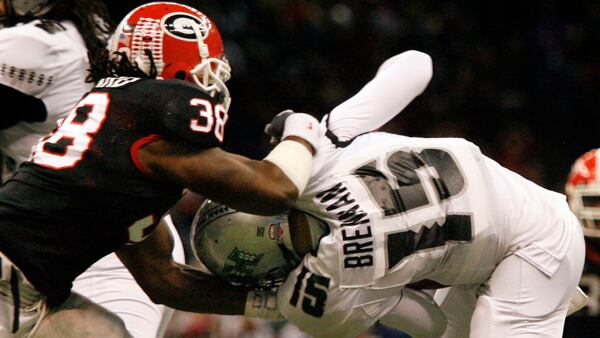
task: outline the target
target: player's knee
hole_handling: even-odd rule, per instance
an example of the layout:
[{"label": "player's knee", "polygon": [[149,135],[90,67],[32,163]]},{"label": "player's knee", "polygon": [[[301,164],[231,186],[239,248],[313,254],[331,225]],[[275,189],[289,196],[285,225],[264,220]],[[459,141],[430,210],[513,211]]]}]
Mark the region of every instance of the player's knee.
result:
[{"label": "player's knee", "polygon": [[102,306],[88,300],[82,297],[84,301],[83,305],[78,307],[77,313],[79,317],[77,327],[84,331],[87,327],[88,328],[94,331],[94,335],[105,338],[127,338],[132,337],[123,320],[118,315]]},{"label": "player's knee", "polygon": [[381,318],[379,322],[384,325],[403,331],[411,335],[411,337],[418,338],[422,337],[433,338],[440,337],[445,333],[447,325],[446,317],[441,310],[435,311],[421,312],[418,308],[414,308],[416,317],[403,317],[402,315],[391,313]]},{"label": "player's knee", "polygon": [[52,312],[43,319],[33,337],[88,337],[90,336],[108,338],[132,338],[123,321],[117,316],[107,311],[89,311],[89,308],[62,310],[56,312]]},{"label": "player's knee", "polygon": [[431,326],[429,331],[430,333],[429,337],[441,337],[444,333],[446,331],[447,325],[447,321],[445,316],[440,311],[440,316],[433,319],[432,322]]},{"label": "player's knee", "polygon": [[429,313],[427,317],[422,318],[420,323],[415,323],[414,327],[410,330],[406,328],[404,329],[411,333],[414,338],[423,337],[432,338],[441,337],[445,333],[447,325],[447,321],[445,316],[442,311],[437,312]]},{"label": "player's knee", "polygon": [[124,323],[121,319],[117,317],[118,318],[113,318],[113,322],[112,320],[108,327],[107,325],[105,328],[107,330],[106,334],[98,335],[99,337],[108,338],[134,338],[127,329]]}]

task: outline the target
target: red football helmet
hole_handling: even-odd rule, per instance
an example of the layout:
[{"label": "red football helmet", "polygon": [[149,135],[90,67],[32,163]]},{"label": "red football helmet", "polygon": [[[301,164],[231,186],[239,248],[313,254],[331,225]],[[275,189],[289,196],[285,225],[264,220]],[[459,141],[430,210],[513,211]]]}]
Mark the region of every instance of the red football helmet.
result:
[{"label": "red football helmet", "polygon": [[584,232],[586,236],[600,238],[600,149],[594,149],[587,152],[576,160],[572,167],[571,171],[566,184],[565,190],[568,196],[570,207],[580,220],[584,228]]},{"label": "red football helmet", "polygon": [[191,7],[181,4],[170,2],[152,2],[138,7],[131,11],[119,24],[109,43],[109,50],[113,56],[117,57],[115,52],[124,52],[132,62],[136,63],[139,68],[147,74],[151,72],[151,60],[145,52],[150,50],[156,69],[158,79],[183,79],[196,84],[211,95],[219,93],[223,95],[225,108],[229,109],[230,95],[225,83],[230,77],[230,67],[224,55],[223,41],[215,24],[203,13]]}]

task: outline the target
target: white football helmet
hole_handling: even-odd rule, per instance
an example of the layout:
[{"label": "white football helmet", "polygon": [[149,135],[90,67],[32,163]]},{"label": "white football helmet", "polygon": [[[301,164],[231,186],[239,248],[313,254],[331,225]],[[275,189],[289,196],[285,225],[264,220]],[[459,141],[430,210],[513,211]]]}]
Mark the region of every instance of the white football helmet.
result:
[{"label": "white football helmet", "polygon": [[194,254],[212,273],[225,279],[235,285],[241,285],[255,287],[267,287],[282,280],[299,263],[300,258],[294,251],[290,235],[287,214],[282,214],[275,216],[261,216],[240,212],[221,204],[208,200],[203,203],[198,211],[193,222],[191,232],[191,244]]}]

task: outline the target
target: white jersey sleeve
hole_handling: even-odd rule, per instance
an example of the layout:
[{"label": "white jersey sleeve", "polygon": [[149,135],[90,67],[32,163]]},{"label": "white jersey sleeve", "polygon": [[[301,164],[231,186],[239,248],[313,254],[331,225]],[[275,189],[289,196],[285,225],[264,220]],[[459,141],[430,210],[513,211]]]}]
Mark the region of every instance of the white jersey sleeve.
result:
[{"label": "white jersey sleeve", "polygon": [[[21,122],[0,132],[0,151],[5,155],[11,158],[18,164],[28,159],[32,147],[39,139],[49,133],[56,126],[56,121],[64,116],[93,85],[85,82],[88,72],[89,65],[85,43],[72,22],[64,21],[60,23],[64,29],[57,29],[53,32],[48,32],[39,26],[39,21],[34,21],[0,30],[0,84],[10,87],[23,93],[37,98],[43,101],[47,111],[46,121],[33,123]],[[10,113],[15,113],[14,108]]]},{"label": "white jersey sleeve", "polygon": [[385,61],[380,67],[375,77],[369,82],[355,95],[332,110],[328,117],[328,129],[341,141],[347,141],[363,133],[372,131],[382,126],[393,118],[413,100],[425,90],[432,77],[432,61],[430,56],[421,52],[410,50],[397,55]]},{"label": "white jersey sleeve", "polygon": [[23,93],[38,97],[43,90],[49,86],[49,80],[56,75],[48,69],[43,69],[44,64],[56,63],[59,55],[54,53],[52,46],[47,42],[37,36],[32,34],[33,29],[19,30],[14,28],[0,29],[0,60],[1,64],[0,83],[18,90]]}]

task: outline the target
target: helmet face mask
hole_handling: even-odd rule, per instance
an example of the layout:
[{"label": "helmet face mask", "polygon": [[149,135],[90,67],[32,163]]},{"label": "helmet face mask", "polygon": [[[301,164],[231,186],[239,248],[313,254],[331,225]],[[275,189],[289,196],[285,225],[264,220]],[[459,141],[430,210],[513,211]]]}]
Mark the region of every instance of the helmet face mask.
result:
[{"label": "helmet face mask", "polygon": [[231,69],[226,58],[222,60],[216,59],[203,59],[202,63],[193,68],[190,72],[190,74],[196,85],[197,85],[205,91],[209,93],[221,93],[224,98],[224,105],[227,111],[231,101],[229,91],[225,83],[225,82],[229,80],[231,76]]},{"label": "helmet face mask", "polygon": [[160,79],[182,79],[195,84],[212,96],[221,95],[224,107],[228,110],[231,99],[225,83],[230,77],[231,69],[224,55],[222,38],[216,26],[207,16],[192,7],[172,2],[152,2],[138,7],[130,12],[119,24],[108,45],[112,59],[118,58],[118,53],[122,53],[143,72],[151,77],[153,68],[156,70],[156,77]]},{"label": "helmet face mask", "polygon": [[589,237],[600,238],[600,159],[597,158],[600,156],[600,150],[594,149],[586,153],[576,160],[572,167],[571,171],[566,184],[565,189],[571,209],[579,219],[582,224],[585,236]]},{"label": "helmet face mask", "polygon": [[589,237],[600,238],[600,186],[581,186],[576,186],[570,189],[569,198],[569,204],[572,210],[580,220],[584,228],[584,234]]},{"label": "helmet face mask", "polygon": [[240,212],[212,201],[206,201],[198,211],[192,225],[191,236],[191,244],[195,256],[214,274],[223,278],[232,284],[252,287],[267,288],[277,284],[284,279],[291,270],[299,263],[300,259],[293,249],[289,229],[287,214],[283,214],[275,216],[260,216]]}]

